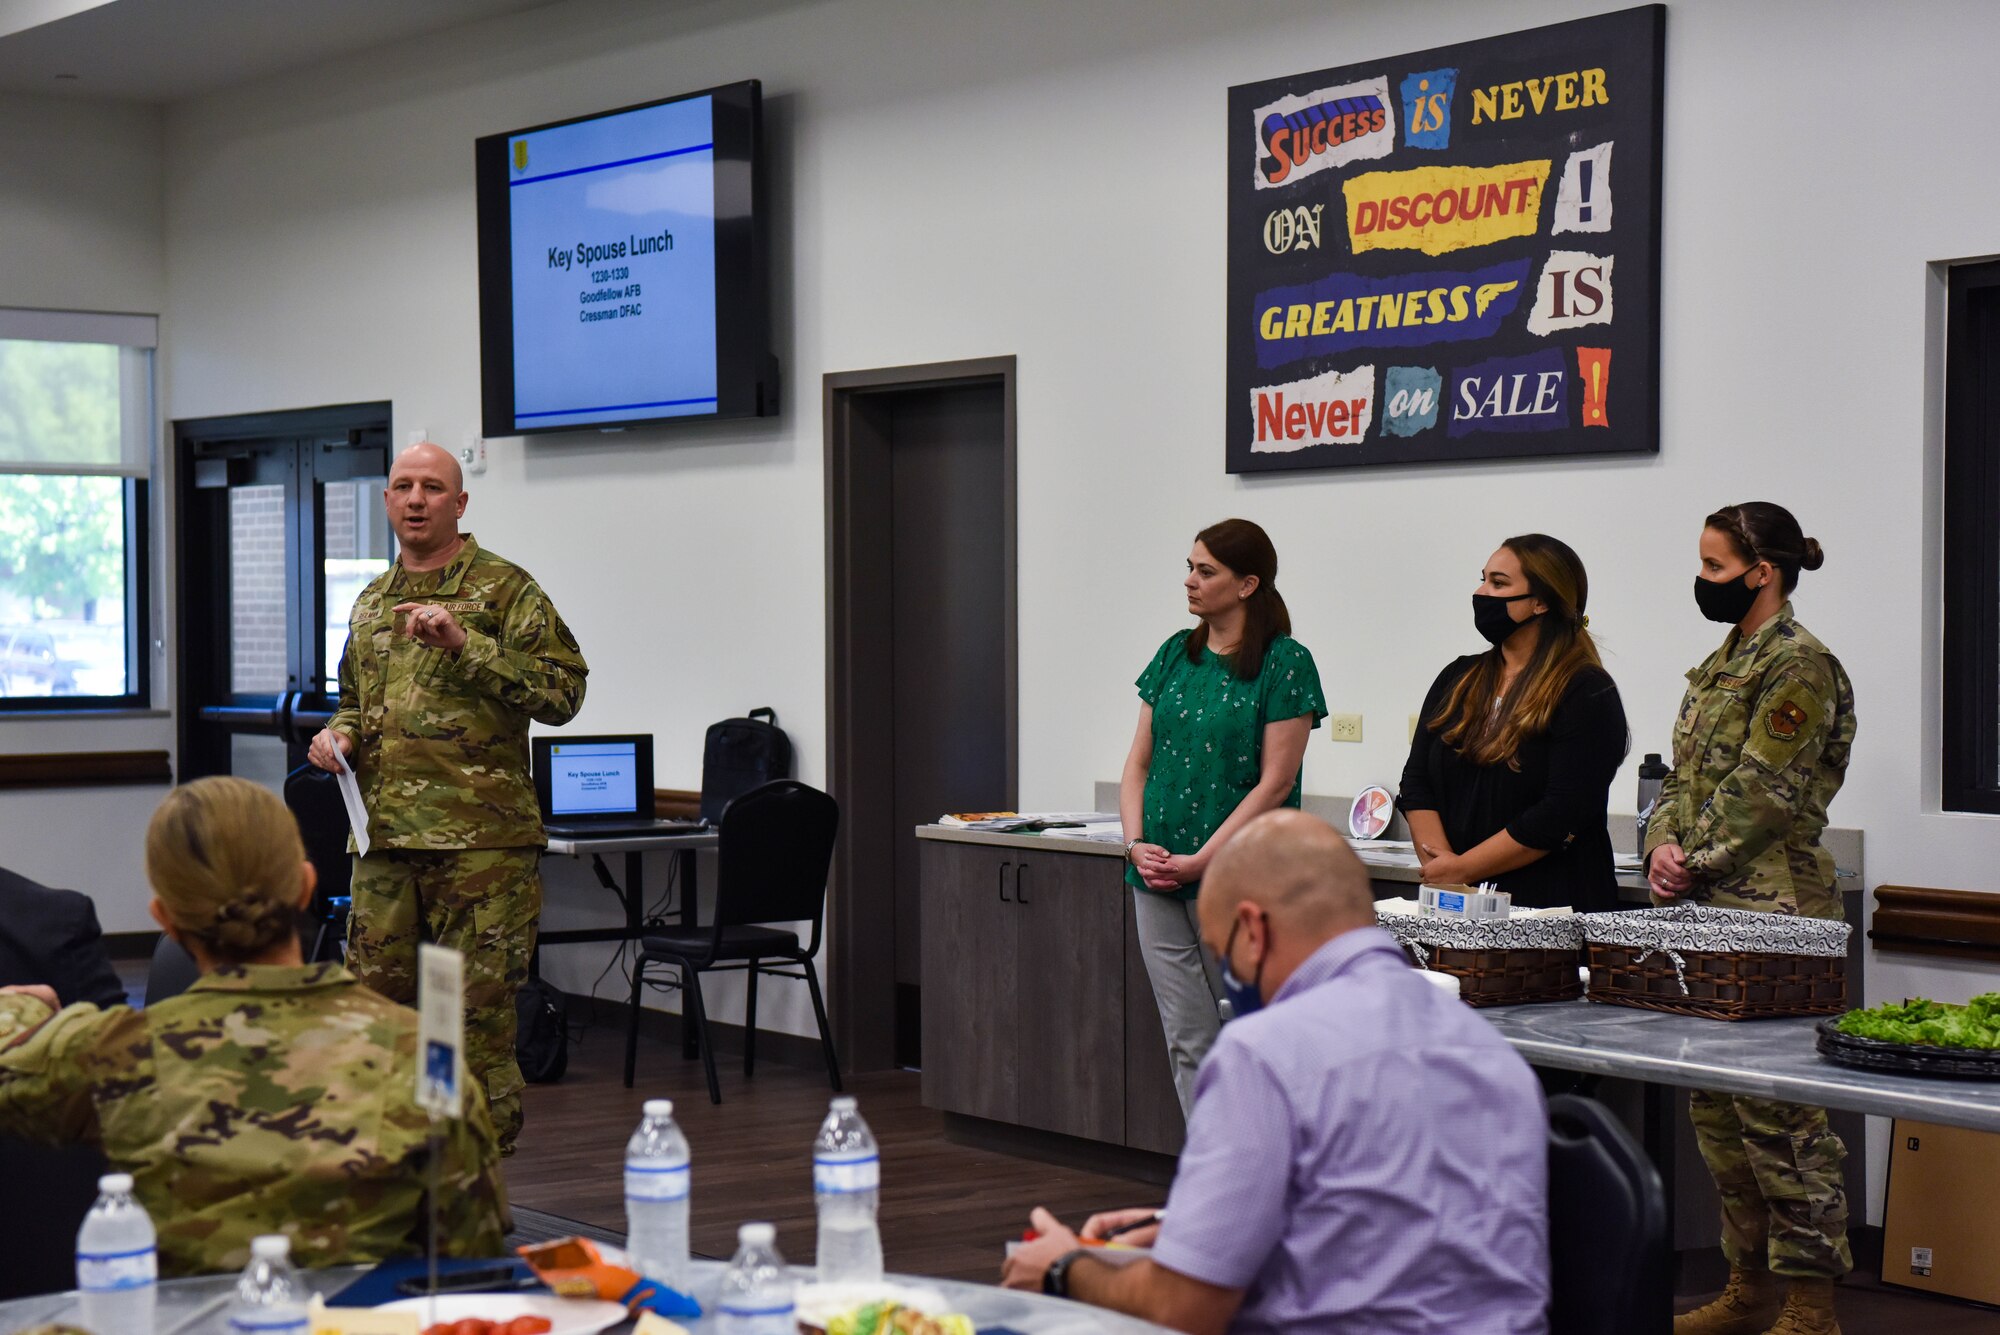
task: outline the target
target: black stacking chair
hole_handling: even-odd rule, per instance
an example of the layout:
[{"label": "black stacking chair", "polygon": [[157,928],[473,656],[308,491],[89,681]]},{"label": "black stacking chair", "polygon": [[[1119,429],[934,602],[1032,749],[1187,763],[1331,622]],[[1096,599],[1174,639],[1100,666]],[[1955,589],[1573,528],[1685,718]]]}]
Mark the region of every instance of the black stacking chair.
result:
[{"label": "black stacking chair", "polygon": [[145,1005],[150,1006],[185,992],[199,977],[199,967],[187,950],[162,933],[157,940],[149,968],[144,997]]},{"label": "black stacking chair", "polygon": [[[712,1102],[721,1103],[714,1053],[700,986],[701,973],[742,970],[747,974],[744,1073],[753,1073],[758,975],[804,979],[810,991],[832,1089],[843,1088],[813,959],[821,943],[827,878],[839,821],[838,805],[832,797],[795,780],[783,779],[761,785],[731,800],[719,820],[718,883],[714,919],[708,926],[644,936],[633,971],[625,1056],[625,1086],[633,1087],[641,998],[649,964],[678,968],[684,996],[682,1023],[694,1025]],[[797,932],[764,924],[811,921],[810,941],[801,947]]]},{"label": "black stacking chair", "polygon": [[307,854],[317,873],[317,881],[306,929],[314,933],[305,957],[308,962],[340,959],[351,902],[352,855],[346,850],[350,825],[335,775],[306,763],[287,775],[282,796],[298,823]]},{"label": "black stacking chair", "polygon": [[96,1196],[98,1177],[110,1170],[102,1151],[94,1145],[73,1145],[55,1148],[9,1137],[0,1137],[0,1258],[0,1300],[67,1291],[75,1285],[75,1237]]},{"label": "black stacking chair", "polygon": [[1670,1331],[1672,1296],[1666,1194],[1660,1175],[1631,1134],[1599,1101],[1565,1093],[1549,1098],[1549,1246],[1551,1269],[1550,1335],[1645,1335]]}]

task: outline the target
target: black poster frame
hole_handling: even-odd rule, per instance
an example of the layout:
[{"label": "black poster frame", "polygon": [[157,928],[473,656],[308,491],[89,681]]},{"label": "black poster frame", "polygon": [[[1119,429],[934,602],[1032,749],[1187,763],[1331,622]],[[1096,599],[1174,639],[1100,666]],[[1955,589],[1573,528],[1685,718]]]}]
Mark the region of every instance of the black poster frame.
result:
[{"label": "black poster frame", "polygon": [[1942,804],[1945,811],[2000,813],[2000,596],[2000,511],[1992,499],[2000,493],[2000,261],[1953,266],[1948,275],[1946,344],[1943,525]]},{"label": "black poster frame", "polygon": [[[1659,318],[1665,5],[1651,5],[1504,35],[1236,86],[1229,91],[1226,459],[1229,473],[1659,452]],[[1428,231],[1411,223],[1449,194],[1502,232],[1484,240],[1461,218]],[[1609,142],[1595,184],[1576,160]],[[1572,230],[1581,216],[1589,230],[1554,232],[1558,207]],[[1593,201],[1609,200],[1609,215],[1591,223]],[[1608,322],[1565,322],[1608,308]],[[1427,386],[1435,418],[1425,427],[1421,411]],[[1598,291],[1594,311],[1576,278]],[[1439,251],[1413,248],[1420,235]]]}]

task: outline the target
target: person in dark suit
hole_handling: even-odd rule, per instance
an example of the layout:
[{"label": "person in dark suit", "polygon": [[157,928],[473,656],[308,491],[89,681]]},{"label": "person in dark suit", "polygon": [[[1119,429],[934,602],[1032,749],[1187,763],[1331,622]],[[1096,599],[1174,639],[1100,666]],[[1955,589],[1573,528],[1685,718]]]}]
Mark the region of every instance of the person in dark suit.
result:
[{"label": "person in dark suit", "polygon": [[89,1001],[103,1007],[125,1004],[126,993],[110,961],[92,900],[80,892],[47,887],[0,867],[0,986],[39,984],[52,986],[63,1006]]}]

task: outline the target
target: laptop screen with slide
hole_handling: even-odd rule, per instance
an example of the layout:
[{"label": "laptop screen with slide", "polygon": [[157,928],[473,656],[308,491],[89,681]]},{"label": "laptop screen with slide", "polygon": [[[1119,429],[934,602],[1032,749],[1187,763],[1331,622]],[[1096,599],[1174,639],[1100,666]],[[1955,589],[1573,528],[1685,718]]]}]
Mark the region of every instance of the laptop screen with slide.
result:
[{"label": "laptop screen with slide", "polygon": [[545,822],[551,825],[583,825],[650,820],[653,814],[653,738],[649,735],[562,737],[537,736],[533,740],[536,787]]}]

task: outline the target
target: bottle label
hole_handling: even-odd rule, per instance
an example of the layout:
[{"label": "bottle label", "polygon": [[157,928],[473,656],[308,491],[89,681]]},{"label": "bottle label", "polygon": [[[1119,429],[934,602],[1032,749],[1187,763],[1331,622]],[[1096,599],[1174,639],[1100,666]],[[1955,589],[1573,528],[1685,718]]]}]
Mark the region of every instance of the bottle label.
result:
[{"label": "bottle label", "polygon": [[251,1313],[241,1313],[231,1316],[228,1324],[231,1332],[241,1332],[245,1335],[307,1335],[310,1327],[309,1319],[304,1315],[274,1309],[266,1315]]},{"label": "bottle label", "polygon": [[157,1254],[154,1246],[113,1253],[76,1253],[78,1289],[91,1292],[127,1290],[152,1285],[157,1281]]},{"label": "bottle label", "polygon": [[789,1301],[781,1304],[751,1306],[728,1303],[719,1304],[719,1311],[726,1316],[758,1318],[781,1317],[790,1318],[795,1314],[795,1305]]},{"label": "bottle label", "polygon": [[628,1165],[625,1171],[625,1196],[630,1200],[653,1201],[675,1201],[687,1198],[690,1192],[691,1174],[689,1164],[670,1167],[647,1167]]},{"label": "bottle label", "polygon": [[816,1193],[839,1194],[873,1191],[879,1189],[879,1156],[872,1155],[859,1159],[814,1158],[814,1185]]}]

